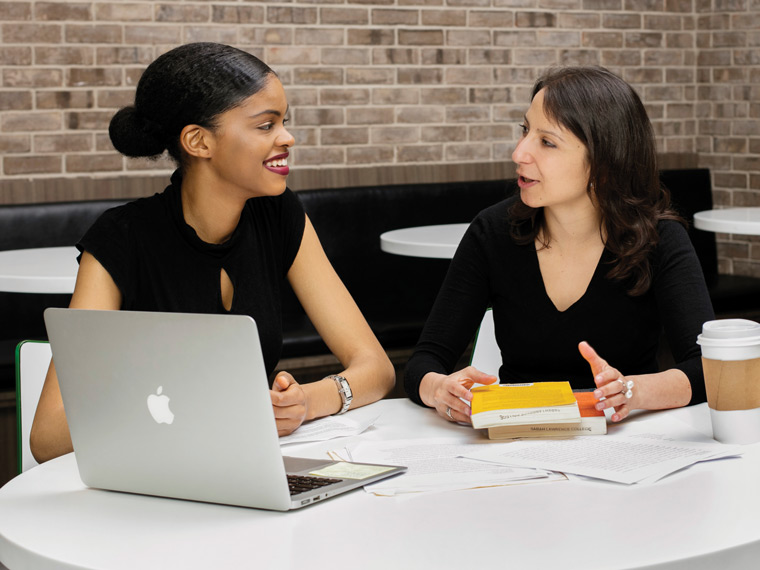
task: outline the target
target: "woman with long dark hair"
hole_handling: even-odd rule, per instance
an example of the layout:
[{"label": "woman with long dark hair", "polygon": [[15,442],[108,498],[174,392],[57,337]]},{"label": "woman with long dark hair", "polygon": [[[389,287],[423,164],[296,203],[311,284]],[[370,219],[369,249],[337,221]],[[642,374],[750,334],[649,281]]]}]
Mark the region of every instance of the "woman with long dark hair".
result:
[{"label": "woman with long dark hair", "polygon": [[[77,245],[82,253],[71,308],[246,314],[256,319],[267,371],[272,374],[279,359],[282,343],[280,284],[287,279],[312,322],[345,369],[322,380],[301,386],[287,371],[277,373],[270,393],[279,433],[289,434],[306,420],[337,413],[378,400],[391,390],[395,375],[391,363],[325,255],[316,234],[296,195],[286,188],[289,152],[295,141],[286,128],[289,109],[282,84],[271,69],[248,52],[220,44],[199,43],[180,46],[159,57],[146,69],[137,86],[134,104],[114,114],[109,131],[113,146],[127,157],[158,157],[166,150],[179,166],[165,191],[105,212]],[[31,435],[32,450],[37,460],[45,460],[72,450],[55,369],[52,364],[41,396]]]},{"label": "woman with long dark hair", "polygon": [[[632,409],[661,409],[705,401],[699,346],[695,343],[703,322],[715,318],[700,265],[681,220],[671,208],[667,190],[660,186],[653,129],[640,98],[626,82],[602,67],[575,67],[552,70],[536,82],[518,143],[512,157],[517,166],[519,195],[483,211],[471,224],[458,249],[419,342],[405,372],[406,393],[417,403],[435,408],[446,420],[468,422],[472,383],[496,383],[497,378],[471,367],[454,372],[454,367],[475,332],[488,305],[493,307],[496,336],[503,360],[498,379],[504,383],[569,380],[574,389],[593,389],[600,409],[613,407],[612,421],[621,421]],[[675,360],[675,367],[659,371],[657,353],[663,328]]]}]

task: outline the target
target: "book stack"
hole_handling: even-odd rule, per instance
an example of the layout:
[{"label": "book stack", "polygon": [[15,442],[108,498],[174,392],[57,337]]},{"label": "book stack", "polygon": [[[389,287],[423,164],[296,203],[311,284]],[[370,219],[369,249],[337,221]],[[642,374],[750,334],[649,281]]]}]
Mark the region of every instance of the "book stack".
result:
[{"label": "book stack", "polygon": [[511,384],[484,386],[473,388],[472,417],[473,428],[487,428],[490,439],[507,439],[531,437],[564,437],[580,435],[606,434],[606,419],[604,413],[595,409],[596,400],[591,392],[573,392],[568,382],[540,382],[529,384]]}]

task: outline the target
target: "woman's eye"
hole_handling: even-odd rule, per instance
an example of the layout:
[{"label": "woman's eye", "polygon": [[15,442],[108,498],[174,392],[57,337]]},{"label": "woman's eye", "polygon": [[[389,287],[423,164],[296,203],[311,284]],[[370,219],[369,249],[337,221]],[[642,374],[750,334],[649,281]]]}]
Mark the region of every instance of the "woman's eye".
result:
[{"label": "woman's eye", "polygon": [[556,148],[556,145],[552,143],[552,142],[545,139],[542,139],[542,144],[547,147],[550,148]]},{"label": "woman's eye", "polygon": [[519,125],[521,132],[522,136],[524,136],[527,134],[528,130],[526,125],[521,123]]},{"label": "woman's eye", "polygon": [[259,126],[258,128],[261,130],[268,131],[272,129],[273,125],[272,123],[266,123],[264,124]]}]

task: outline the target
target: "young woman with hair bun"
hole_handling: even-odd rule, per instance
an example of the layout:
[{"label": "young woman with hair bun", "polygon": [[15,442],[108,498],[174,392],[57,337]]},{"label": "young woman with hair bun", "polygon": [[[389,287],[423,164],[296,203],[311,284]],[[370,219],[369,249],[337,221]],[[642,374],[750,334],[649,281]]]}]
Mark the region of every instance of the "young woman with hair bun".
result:
[{"label": "young woman with hair bun", "polygon": [[[108,130],[115,149],[129,157],[160,157],[166,150],[178,165],[169,186],[161,193],[106,211],[76,246],[81,250],[79,273],[70,307],[95,309],[248,314],[257,321],[267,372],[272,373],[279,359],[282,343],[280,284],[287,279],[322,338],[344,367],[338,374],[302,386],[287,370],[277,373],[270,392],[279,434],[289,434],[306,420],[337,413],[378,400],[391,391],[395,376],[391,363],[325,255],[316,234],[296,195],[286,187],[289,152],[295,141],[286,128],[289,111],[284,89],[276,74],[257,57],[238,49],[215,43],[195,43],[178,47],[158,57],[145,71],[138,84],[134,104],[115,113]],[[40,462],[72,450],[54,365],[51,365],[41,396],[31,435],[32,452]],[[346,396],[346,383],[354,397]]]}]

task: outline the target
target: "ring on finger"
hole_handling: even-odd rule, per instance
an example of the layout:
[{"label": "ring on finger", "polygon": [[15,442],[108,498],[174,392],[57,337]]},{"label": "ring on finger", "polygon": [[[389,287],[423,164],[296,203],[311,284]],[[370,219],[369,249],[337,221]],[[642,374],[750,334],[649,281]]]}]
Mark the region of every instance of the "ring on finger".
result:
[{"label": "ring on finger", "polygon": [[446,414],[448,417],[448,418],[453,420],[453,418],[451,412],[451,407],[447,407]]},{"label": "ring on finger", "polygon": [[624,395],[625,399],[630,399],[633,395],[632,389],[634,388],[634,381],[630,380],[624,381],[622,377],[616,380],[621,383],[621,389],[620,394]]}]

